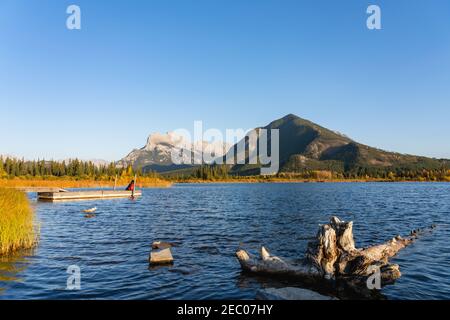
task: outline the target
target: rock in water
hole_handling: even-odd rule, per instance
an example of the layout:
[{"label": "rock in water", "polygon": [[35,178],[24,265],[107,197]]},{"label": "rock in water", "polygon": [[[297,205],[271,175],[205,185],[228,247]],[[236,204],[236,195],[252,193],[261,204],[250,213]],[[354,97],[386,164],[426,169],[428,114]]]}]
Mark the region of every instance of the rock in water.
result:
[{"label": "rock in water", "polygon": [[154,265],[169,264],[173,263],[173,256],[172,256],[170,248],[168,248],[158,251],[152,251],[150,255],[150,259],[149,260],[150,264]]},{"label": "rock in water", "polygon": [[314,291],[306,289],[293,287],[286,287],[284,288],[270,288],[259,290],[257,294],[256,298],[262,300],[338,300],[332,297],[322,295]]},{"label": "rock in water", "polygon": [[152,244],[152,248],[155,249],[163,249],[170,248],[174,245],[171,243],[159,241],[154,241]]}]

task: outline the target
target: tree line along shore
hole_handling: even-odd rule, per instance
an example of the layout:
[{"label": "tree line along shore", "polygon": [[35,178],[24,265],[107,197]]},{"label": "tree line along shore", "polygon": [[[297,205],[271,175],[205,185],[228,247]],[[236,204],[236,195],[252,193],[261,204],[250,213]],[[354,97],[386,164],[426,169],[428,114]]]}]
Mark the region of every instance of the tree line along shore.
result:
[{"label": "tree line along shore", "polygon": [[186,169],[160,173],[148,170],[136,169],[129,165],[125,167],[118,167],[113,163],[105,165],[97,165],[90,161],[72,160],[59,162],[42,160],[30,161],[12,158],[0,158],[0,187],[51,187],[70,188],[107,187],[127,185],[137,174],[138,178],[137,187],[169,187],[172,183],[213,182],[246,182],[251,183],[272,182],[365,182],[378,181],[382,182],[407,181],[441,181],[450,182],[450,169],[444,168],[432,169],[418,168],[392,169],[388,168],[373,170],[362,168],[348,172],[338,172],[330,170],[311,170],[305,169],[299,172],[281,172],[275,175],[266,176],[256,175],[244,175],[233,172],[233,167],[225,165],[203,165],[192,167]]},{"label": "tree line along shore", "polygon": [[65,161],[47,161],[43,160],[33,161],[27,161],[22,159],[8,158],[4,159],[0,157],[0,187],[49,187],[72,188],[104,187],[121,186],[127,185],[136,175],[139,177],[138,184],[141,187],[167,187],[171,185],[170,181],[161,177],[157,174],[150,172],[144,174],[141,170],[135,170],[130,166],[122,168],[118,168],[112,163],[105,165],[97,165],[90,161],[82,161],[77,159]]}]

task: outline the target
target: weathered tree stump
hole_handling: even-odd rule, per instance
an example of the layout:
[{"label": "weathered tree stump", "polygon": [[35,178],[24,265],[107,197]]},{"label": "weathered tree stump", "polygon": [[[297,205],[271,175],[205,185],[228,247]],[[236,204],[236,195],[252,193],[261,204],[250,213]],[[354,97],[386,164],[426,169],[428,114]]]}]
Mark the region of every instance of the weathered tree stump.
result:
[{"label": "weathered tree stump", "polygon": [[353,234],[353,222],[345,222],[336,217],[332,217],[329,224],[321,225],[314,241],[309,243],[304,258],[294,263],[271,255],[265,247],[261,247],[261,259],[254,258],[246,251],[241,249],[235,252],[243,270],[254,273],[276,276],[292,277],[303,281],[320,283],[336,281],[343,281],[352,287],[366,287],[368,280],[375,272],[379,272],[381,286],[394,283],[401,275],[398,265],[389,263],[389,259],[394,256],[401,250],[413,242],[423,232],[433,229],[434,225],[425,229],[414,230],[405,238],[397,236],[384,243],[366,248],[356,249]]}]

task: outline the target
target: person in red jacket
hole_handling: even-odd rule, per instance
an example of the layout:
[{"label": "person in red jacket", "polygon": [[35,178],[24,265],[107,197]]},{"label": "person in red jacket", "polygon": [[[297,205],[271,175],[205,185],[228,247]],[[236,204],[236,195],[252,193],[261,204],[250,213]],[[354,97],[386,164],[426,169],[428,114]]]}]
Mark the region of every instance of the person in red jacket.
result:
[{"label": "person in red jacket", "polygon": [[134,191],[135,189],[135,182],[133,179],[128,186],[127,185],[126,191]]}]

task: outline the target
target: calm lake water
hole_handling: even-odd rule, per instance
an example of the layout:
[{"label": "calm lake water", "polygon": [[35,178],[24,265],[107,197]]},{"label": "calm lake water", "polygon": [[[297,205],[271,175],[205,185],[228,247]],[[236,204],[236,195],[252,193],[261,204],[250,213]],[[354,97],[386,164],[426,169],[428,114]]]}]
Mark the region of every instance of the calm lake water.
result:
[{"label": "calm lake water", "polygon": [[[450,299],[450,184],[440,183],[300,183],[293,184],[185,184],[166,189],[145,189],[143,197],[135,201],[127,199],[57,203],[38,203],[32,198],[41,226],[40,243],[34,251],[0,261],[0,299],[254,299],[259,288],[283,286],[283,282],[242,274],[234,253],[240,244],[254,251],[264,244],[275,254],[284,257],[302,257],[308,241],[316,234],[319,223],[327,223],[331,214],[354,222],[354,235],[358,247],[372,245],[389,239],[398,234],[408,234],[411,229],[436,224],[437,228],[432,234],[424,236],[392,260],[400,265],[403,276],[393,285],[385,287],[382,291],[382,297],[390,299]],[[172,250],[175,260],[174,266],[149,268],[148,259],[151,243],[156,240],[170,241],[179,244]],[[78,265],[81,270],[81,291],[66,291],[67,271],[68,265]],[[98,206],[97,216],[87,220],[80,210]]]}]

